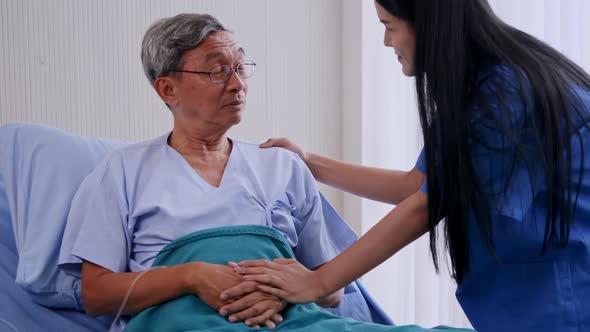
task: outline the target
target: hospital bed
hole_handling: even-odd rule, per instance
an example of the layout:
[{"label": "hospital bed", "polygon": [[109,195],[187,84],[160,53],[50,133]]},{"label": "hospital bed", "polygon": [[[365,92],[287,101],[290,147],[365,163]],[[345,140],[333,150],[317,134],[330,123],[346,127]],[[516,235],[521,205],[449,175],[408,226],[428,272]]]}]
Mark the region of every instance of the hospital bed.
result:
[{"label": "hospital bed", "polygon": [[[67,275],[57,267],[57,257],[70,202],[81,181],[107,153],[127,143],[82,137],[57,129],[35,124],[11,123],[0,127],[0,331],[107,331],[111,317],[91,318],[84,313],[79,292],[80,282],[71,275]],[[346,287],[343,302],[333,313],[392,326],[392,321],[378,306],[359,281]],[[328,229],[340,240],[335,244],[341,251],[357,239],[355,235],[326,200],[322,196],[324,213]]]},{"label": "hospital bed", "polygon": [[[79,311],[64,309],[53,309],[37,304],[26,290],[15,283],[18,255],[10,219],[3,217],[0,221],[0,295],[0,331],[17,331],[22,332],[31,331],[105,331],[108,327],[108,320],[92,318]],[[0,192],[0,195],[6,193]]]}]

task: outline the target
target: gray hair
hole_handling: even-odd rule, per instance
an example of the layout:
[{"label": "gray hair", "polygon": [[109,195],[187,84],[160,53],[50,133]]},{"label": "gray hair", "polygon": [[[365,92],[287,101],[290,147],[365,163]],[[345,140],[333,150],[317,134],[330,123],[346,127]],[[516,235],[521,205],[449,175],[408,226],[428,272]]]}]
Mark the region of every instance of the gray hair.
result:
[{"label": "gray hair", "polygon": [[141,58],[144,71],[152,87],[157,77],[164,76],[176,69],[181,65],[182,56],[186,51],[198,47],[207,37],[210,33],[221,31],[229,31],[217,19],[210,15],[206,14],[180,14],[173,17],[166,18],[159,20],[152,24],[146,32],[142,43]]}]

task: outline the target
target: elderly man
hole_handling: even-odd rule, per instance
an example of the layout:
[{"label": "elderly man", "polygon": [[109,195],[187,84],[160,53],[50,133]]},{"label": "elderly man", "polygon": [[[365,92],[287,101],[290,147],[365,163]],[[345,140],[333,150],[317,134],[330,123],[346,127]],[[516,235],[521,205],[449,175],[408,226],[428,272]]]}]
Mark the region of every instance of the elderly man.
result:
[{"label": "elderly man", "polygon": [[[83,182],[72,204],[60,256],[60,264],[66,271],[81,275],[83,300],[87,314],[92,316],[116,313],[138,273],[150,267],[161,250],[176,239],[197,231],[223,226],[252,224],[271,227],[283,235],[300,261],[310,268],[315,268],[334,257],[336,253],[324,223],[320,198],[312,175],[297,156],[283,149],[262,150],[255,145],[227,138],[227,130],[240,122],[246,103],[249,76],[253,76],[256,64],[247,58],[244,50],[222,24],[209,15],[182,14],[155,22],[145,34],[141,54],[144,70],[152,86],[171,111],[175,123],[171,132],[152,140],[126,147],[113,153]],[[239,276],[228,266],[197,261],[146,272],[134,285],[123,309],[124,314],[133,315],[153,306],[187,295],[195,295],[217,311],[225,304],[219,298],[220,292],[239,283]],[[274,327],[283,320],[279,313],[287,304],[275,297],[254,291],[231,306],[239,309],[228,317],[230,321],[245,321],[246,325]],[[343,295],[340,291],[321,300],[320,306],[336,306]]]}]

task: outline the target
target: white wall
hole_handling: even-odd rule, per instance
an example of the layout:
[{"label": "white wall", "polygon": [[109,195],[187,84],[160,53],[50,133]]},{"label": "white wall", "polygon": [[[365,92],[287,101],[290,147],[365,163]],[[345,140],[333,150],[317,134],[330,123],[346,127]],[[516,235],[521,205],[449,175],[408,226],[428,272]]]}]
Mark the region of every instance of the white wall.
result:
[{"label": "white wall", "polygon": [[[313,150],[339,158],[341,154],[341,15],[341,3],[337,0],[314,1],[256,0],[243,1],[231,0],[167,1],[121,0],[0,0],[0,117],[0,125],[13,120],[43,123],[86,135],[138,141],[161,135],[172,127],[172,117],[153,91],[143,73],[139,56],[142,37],[148,26],[157,19],[185,12],[207,12],[217,17],[234,31],[251,59],[257,62],[257,74],[251,78],[247,109],[242,123],[232,129],[232,136],[260,142],[270,136],[287,136]],[[324,187],[325,194],[338,210],[342,207],[342,194]]]}]

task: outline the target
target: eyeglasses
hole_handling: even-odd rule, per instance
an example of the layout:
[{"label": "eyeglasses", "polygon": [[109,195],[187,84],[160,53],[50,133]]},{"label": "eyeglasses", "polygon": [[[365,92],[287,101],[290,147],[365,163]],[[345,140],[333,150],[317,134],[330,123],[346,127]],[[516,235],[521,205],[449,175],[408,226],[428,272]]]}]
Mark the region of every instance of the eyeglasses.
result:
[{"label": "eyeglasses", "polygon": [[171,72],[180,72],[198,74],[208,74],[212,83],[224,83],[228,81],[233,71],[242,79],[248,78],[252,76],[255,72],[256,63],[252,61],[246,61],[236,65],[232,67],[228,65],[218,65],[212,68],[208,72],[202,71],[176,70],[171,70]]}]

